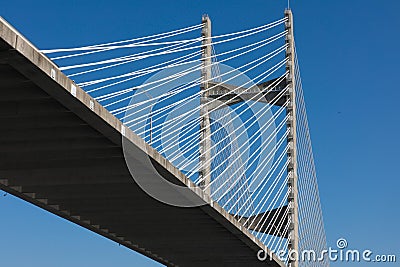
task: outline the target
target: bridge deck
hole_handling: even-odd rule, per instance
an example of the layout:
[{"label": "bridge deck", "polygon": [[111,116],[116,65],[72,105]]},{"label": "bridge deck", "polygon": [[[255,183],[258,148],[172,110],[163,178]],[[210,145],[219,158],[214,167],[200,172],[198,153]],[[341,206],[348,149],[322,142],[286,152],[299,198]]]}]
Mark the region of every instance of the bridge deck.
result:
[{"label": "bridge deck", "polygon": [[[125,163],[122,148],[121,122],[107,111],[80,88],[76,87],[76,96],[71,94],[71,82],[55,65],[1,18],[0,20],[0,188],[37,206],[141,253],[159,262],[169,266],[284,266],[277,259],[267,264],[258,261],[256,255],[258,250],[265,247],[258,241],[252,238],[248,231],[241,228],[239,223],[217,205],[194,208],[178,208],[158,202],[142,191],[132,178]],[[135,146],[144,151],[152,151],[150,154],[163,170],[165,175],[179,184],[186,185],[190,183],[179,170],[169,165],[168,161],[159,161],[161,156],[154,151],[142,140],[127,128],[125,136]],[[94,104],[94,110],[89,109],[91,100]]]}]

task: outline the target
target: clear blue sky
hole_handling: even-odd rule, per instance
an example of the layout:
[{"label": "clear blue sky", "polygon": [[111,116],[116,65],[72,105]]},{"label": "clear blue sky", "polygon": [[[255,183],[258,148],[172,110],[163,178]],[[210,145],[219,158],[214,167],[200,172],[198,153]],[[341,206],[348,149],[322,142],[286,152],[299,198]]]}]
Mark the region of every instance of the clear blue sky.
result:
[{"label": "clear blue sky", "polygon": [[[398,169],[400,157],[399,125],[399,112],[400,87],[398,83],[400,35],[400,1],[343,0],[329,1],[292,1],[295,20],[295,33],[309,117],[328,241],[328,245],[334,247],[337,239],[343,236],[347,239],[351,248],[370,249],[377,253],[397,254],[400,262],[399,199],[400,177]],[[223,1],[159,1],[64,1],[21,0],[17,1],[3,1],[0,5],[0,14],[38,47],[48,48],[131,38],[183,27],[199,23],[202,13],[208,13],[213,21],[213,31],[217,33],[231,32],[264,24],[283,16],[286,1],[271,0]],[[0,196],[0,266],[97,266],[159,266],[153,262],[116,244],[10,196]],[[365,266],[365,264],[335,263],[331,266]],[[370,264],[372,266],[400,266],[397,264]]]}]

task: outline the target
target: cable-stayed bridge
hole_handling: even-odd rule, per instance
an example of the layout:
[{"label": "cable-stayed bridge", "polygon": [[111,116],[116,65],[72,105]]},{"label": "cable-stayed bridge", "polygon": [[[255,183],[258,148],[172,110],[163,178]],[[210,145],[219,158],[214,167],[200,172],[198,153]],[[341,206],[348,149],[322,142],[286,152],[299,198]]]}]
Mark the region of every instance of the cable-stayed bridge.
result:
[{"label": "cable-stayed bridge", "polygon": [[[289,257],[293,251],[314,250],[317,254],[327,248],[298,61],[295,47],[292,12],[287,9],[283,18],[255,28],[213,36],[210,17],[203,16],[201,24],[150,36],[101,44],[59,49],[39,50],[1,18],[0,25],[0,99],[1,103],[0,122],[0,188],[27,201],[169,266],[328,266],[327,258],[321,261],[305,261]],[[261,248],[271,256],[265,261],[260,261],[256,255]]]}]

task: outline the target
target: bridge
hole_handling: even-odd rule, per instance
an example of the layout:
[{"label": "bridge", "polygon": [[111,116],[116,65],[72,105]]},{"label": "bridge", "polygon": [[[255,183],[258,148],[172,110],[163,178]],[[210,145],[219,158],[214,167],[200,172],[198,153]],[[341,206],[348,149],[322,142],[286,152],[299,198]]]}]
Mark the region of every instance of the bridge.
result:
[{"label": "bridge", "polygon": [[[167,33],[98,45],[65,49],[39,50],[1,17],[0,22],[0,188],[7,192],[168,266],[329,266],[326,259],[320,262],[303,262],[289,257],[291,252],[307,249],[322,251],[326,244],[300,75],[295,48],[292,11],[287,9],[283,19],[252,29],[216,36],[211,36],[211,19],[204,15],[201,24]],[[272,36],[217,54],[220,45],[270,31]],[[221,63],[258,51],[255,59],[234,69]],[[162,62],[152,62],[133,71],[125,65],[166,55]],[[199,37],[160,41],[201,30]],[[257,254],[261,249],[271,256],[263,262],[258,259]],[[264,71],[251,80],[246,75],[258,69]]]}]

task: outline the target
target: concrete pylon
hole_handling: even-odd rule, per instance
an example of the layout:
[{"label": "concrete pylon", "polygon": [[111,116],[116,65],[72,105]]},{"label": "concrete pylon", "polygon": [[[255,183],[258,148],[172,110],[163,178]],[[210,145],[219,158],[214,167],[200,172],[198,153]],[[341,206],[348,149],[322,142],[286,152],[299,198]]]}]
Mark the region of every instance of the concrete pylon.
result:
[{"label": "concrete pylon", "polygon": [[[295,49],[294,42],[293,19],[293,15],[291,9],[286,9],[285,14],[286,20],[285,27],[287,31],[286,38],[287,49],[286,50],[286,56],[288,60],[286,65],[286,69],[288,73],[287,77],[288,89],[287,97],[289,101],[289,104],[287,108],[287,114],[289,118],[287,122],[287,126],[289,130],[288,139],[289,148],[287,155],[290,160],[287,170],[289,174],[288,187],[291,191],[289,193],[288,200],[289,210],[288,215],[291,221],[289,227],[288,246],[289,254],[294,257],[300,253],[298,249],[299,240],[298,225],[298,184],[297,161],[297,132],[296,123],[297,125],[296,116],[296,97],[295,62]],[[298,267],[299,264],[298,259],[289,259],[289,267]],[[291,254],[290,251],[296,251]]]},{"label": "concrete pylon", "polygon": [[201,95],[200,100],[201,105],[200,112],[200,168],[199,173],[201,181],[200,185],[202,188],[206,188],[206,194],[210,195],[211,191],[209,186],[211,181],[211,137],[210,118],[208,106],[207,104],[209,100],[209,92],[208,90],[210,86],[209,82],[211,81],[212,48],[211,46],[212,42],[211,37],[211,21],[208,15],[202,15],[202,22],[203,26],[201,34],[203,39],[201,48],[202,52],[201,86],[200,84]]}]

